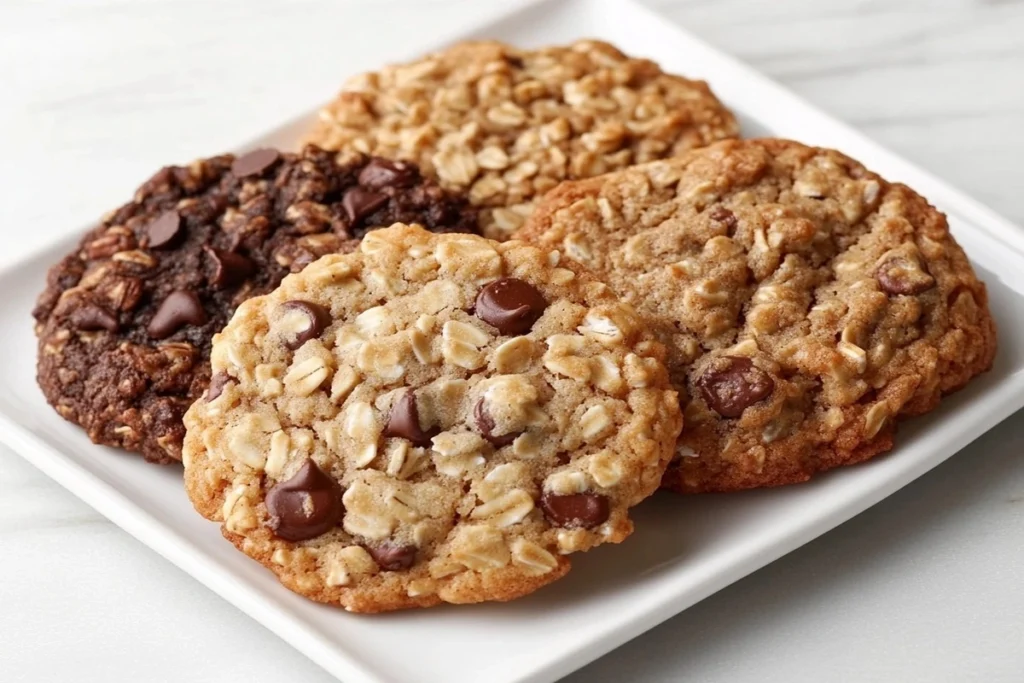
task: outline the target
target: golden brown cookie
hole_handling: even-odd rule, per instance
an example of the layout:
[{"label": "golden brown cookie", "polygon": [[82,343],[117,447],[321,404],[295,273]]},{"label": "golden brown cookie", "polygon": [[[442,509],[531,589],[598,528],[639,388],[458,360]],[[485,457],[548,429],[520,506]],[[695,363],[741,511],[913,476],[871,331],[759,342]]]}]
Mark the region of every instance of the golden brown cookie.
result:
[{"label": "golden brown cookie", "polygon": [[646,164],[598,178],[565,184],[549,195],[517,237],[563,254],[592,270],[650,319],[668,348],[670,375],[686,402],[677,458],[665,478],[665,486],[682,491],[723,491],[800,482],[832,467],[859,462],[891,449],[897,418],[928,412],[945,396],[991,366],[997,345],[985,287],[950,234],[944,215],[908,187],[888,182],[842,154],[787,140],[728,141],[670,160]]},{"label": "golden brown cookie", "polygon": [[324,109],[308,139],[326,148],[369,153],[415,161],[427,172],[435,173],[445,187],[468,192],[471,202],[483,208],[481,219],[485,236],[502,240],[522,224],[537,198],[563,180],[589,177],[676,154],[739,134],[736,120],[704,83],[665,73],[650,60],[629,57],[607,43],[586,39],[563,46],[524,51],[495,41],[465,42],[407,64],[391,66],[350,79],[337,99]]},{"label": "golden brown cookie", "polygon": [[631,307],[620,302],[605,285],[560,266],[558,254],[515,242],[498,243],[470,235],[435,235],[416,227],[398,225],[366,235],[356,253],[325,257],[288,278],[273,293],[245,302],[213,344],[211,392],[188,410],[184,460],[187,493],[203,516],[223,523],[223,533],[242,550],[275,572],[287,587],[307,597],[360,612],[517,598],[565,575],[570,554],[625,539],[633,531],[628,509],[655,491],[673,452],[681,421],[677,394],[669,386],[662,345],[654,341]]}]

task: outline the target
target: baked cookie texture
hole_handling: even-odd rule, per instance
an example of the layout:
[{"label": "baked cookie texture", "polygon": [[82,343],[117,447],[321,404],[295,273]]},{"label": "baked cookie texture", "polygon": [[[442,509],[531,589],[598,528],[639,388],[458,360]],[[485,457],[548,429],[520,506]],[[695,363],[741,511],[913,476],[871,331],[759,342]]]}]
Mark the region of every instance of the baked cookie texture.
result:
[{"label": "baked cookie texture", "polygon": [[213,345],[211,392],[187,411],[184,456],[186,490],[199,513],[222,523],[224,535],[243,551],[273,571],[288,588],[310,598],[360,612],[517,598],[559,578],[570,569],[568,554],[623,540],[633,531],[627,510],[655,491],[673,452],[682,417],[663,362],[665,348],[651,337],[631,306],[621,303],[606,286],[559,264],[559,254],[515,242],[497,243],[471,235],[433,235],[417,227],[398,225],[368,234],[354,254],[326,256],[283,282],[275,292],[244,302]]},{"label": "baked cookie texture", "polygon": [[726,141],[675,159],[650,163],[593,179],[564,184],[549,194],[517,237],[547,249],[557,249],[594,272],[649,319],[668,349],[673,383],[685,397],[684,423],[677,457],[665,477],[665,486],[684,492],[724,491],[803,482],[817,472],[862,461],[891,448],[897,419],[930,411],[945,396],[991,366],[996,350],[996,328],[989,310],[985,287],[950,234],[945,216],[910,188],[886,181],[843,154],[783,140]]},{"label": "baked cookie texture", "polygon": [[568,45],[526,51],[494,41],[465,42],[407,64],[395,65],[351,79],[337,98],[323,110],[308,140],[327,148],[412,160],[439,178],[443,187],[468,192],[472,204],[482,207],[481,220],[485,236],[506,240],[531,212],[535,200],[562,180],[591,177],[639,163],[672,156],[723,139],[739,135],[735,117],[719,102],[705,83],[665,73],[653,61],[629,57],[604,41],[582,40]]},{"label": "baked cookie texture", "polygon": [[243,299],[272,290],[290,270],[297,270],[326,253],[349,250],[370,227],[413,220],[438,231],[476,231],[475,211],[461,198],[424,179],[413,165],[355,155],[340,165],[333,154],[310,146],[297,155],[261,149],[239,158],[226,155],[162,169],[138,189],[131,201],[108,215],[82,239],[74,251],[49,270],[46,287],[33,311],[39,343],[37,379],[48,401],[63,417],[84,427],[93,441],[141,453],[149,461],[164,463],[179,460],[184,430],[181,419],[188,406],[204,392],[210,377],[208,362],[212,339]]}]

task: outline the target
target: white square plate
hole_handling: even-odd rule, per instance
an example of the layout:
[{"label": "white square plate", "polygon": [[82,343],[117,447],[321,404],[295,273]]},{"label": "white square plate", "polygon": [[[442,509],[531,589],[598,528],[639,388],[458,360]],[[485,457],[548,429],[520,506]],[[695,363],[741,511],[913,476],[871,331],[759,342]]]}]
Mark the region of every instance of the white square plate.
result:
[{"label": "white square plate", "polygon": [[[934,413],[903,425],[894,453],[864,465],[835,472],[802,486],[727,496],[678,497],[660,494],[636,510],[637,533],[622,547],[606,547],[577,558],[571,576],[532,596],[510,604],[438,608],[373,617],[355,616],[303,600],[283,589],[269,573],[224,542],[216,526],[195,515],[180,485],[180,468],[147,466],[140,458],[95,446],[47,407],[34,382],[35,345],[29,314],[48,266],[70,250],[78,235],[1,271],[0,357],[23,360],[0,365],[0,439],[106,516],[259,621],[347,683],[406,681],[429,683],[549,681],[567,673],[855,515],[932,468],[1022,406],[1024,398],[1024,296],[1024,233],[983,207],[816,110],[773,83],[628,0],[535,1],[490,24],[449,37],[493,37],[529,47],[590,36],[609,40],[630,53],[654,58],[668,70],[707,79],[721,98],[740,115],[746,135],[776,135],[841,149],[890,179],[909,183],[949,214],[953,230],[989,287],[992,309],[1000,324],[1000,350],[994,369],[948,400]],[[312,116],[312,112],[241,148],[263,145],[291,146]]]}]

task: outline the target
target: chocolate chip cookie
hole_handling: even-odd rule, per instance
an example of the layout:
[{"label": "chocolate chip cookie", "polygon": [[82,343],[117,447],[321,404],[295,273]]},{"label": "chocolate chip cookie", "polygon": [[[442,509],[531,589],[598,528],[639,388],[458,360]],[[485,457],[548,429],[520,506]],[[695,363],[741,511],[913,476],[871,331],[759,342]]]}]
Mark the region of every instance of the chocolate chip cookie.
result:
[{"label": "chocolate chip cookie", "polygon": [[665,73],[650,60],[629,57],[605,42],[584,40],[563,46],[524,51],[495,41],[461,43],[411,63],[392,66],[351,79],[334,102],[324,109],[308,140],[328,148],[377,154],[416,161],[425,171],[436,175],[445,187],[468,192],[473,204],[482,207],[481,220],[485,236],[501,240],[521,225],[537,198],[563,180],[596,176],[637,163],[673,156],[684,151],[738,135],[736,120],[704,83]]},{"label": "chocolate chip cookie", "polygon": [[208,362],[213,335],[222,328],[242,300],[274,289],[290,270],[297,270],[325,253],[348,250],[369,229],[398,221],[416,222],[438,231],[476,231],[475,211],[461,198],[423,179],[413,164],[356,156],[339,165],[334,154],[310,146],[297,155],[264,149],[237,158],[227,155],[198,161],[188,166],[164,168],[138,189],[133,200],[105,217],[100,225],[85,236],[75,250],[50,270],[46,287],[34,311],[39,342],[38,381],[47,399],[63,417],[84,427],[94,442],[141,452],[150,461],[164,463],[180,459],[184,410],[204,392],[210,377]]},{"label": "chocolate chip cookie", "polygon": [[727,141],[668,161],[650,163],[595,179],[565,184],[550,194],[518,236],[546,248],[559,248],[571,259],[590,268],[650,319],[668,349],[673,384],[687,397],[678,457],[664,479],[666,486],[683,491],[722,491],[801,482],[820,471],[865,460],[891,448],[897,418],[931,411],[941,398],[991,366],[997,345],[985,287],[950,234],[945,217],[909,188],[888,182],[841,153],[782,140]]},{"label": "chocolate chip cookie", "polygon": [[287,587],[310,598],[362,612],[519,598],[565,574],[571,565],[567,555],[626,538],[633,531],[627,510],[657,489],[681,425],[680,408],[663,363],[665,348],[653,340],[633,309],[612,295],[608,287],[559,264],[559,255],[515,242],[498,243],[470,235],[433,235],[416,227],[396,226],[368,234],[355,254],[327,256],[286,279],[275,292],[246,301],[213,344],[211,391],[187,412],[184,454],[186,489],[198,512],[223,524],[223,533],[243,551],[275,572]]}]

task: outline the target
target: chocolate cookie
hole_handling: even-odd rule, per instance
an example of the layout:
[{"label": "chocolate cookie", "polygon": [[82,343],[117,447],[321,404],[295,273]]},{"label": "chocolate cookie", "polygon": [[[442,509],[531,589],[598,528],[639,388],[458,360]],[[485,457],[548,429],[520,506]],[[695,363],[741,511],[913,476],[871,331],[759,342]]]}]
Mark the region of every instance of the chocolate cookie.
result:
[{"label": "chocolate cookie", "polygon": [[288,588],[313,599],[362,612],[517,598],[557,579],[569,571],[569,554],[626,538],[633,529],[627,510],[655,491],[674,450],[681,421],[677,395],[669,386],[662,345],[653,340],[632,308],[619,302],[606,286],[559,265],[559,255],[514,242],[498,243],[469,235],[432,235],[418,228],[396,226],[368,234],[355,254],[327,256],[287,279],[272,294],[247,300],[213,344],[212,364],[218,388],[187,411],[184,456],[186,489],[198,512],[223,524],[223,533],[243,551],[275,572]]},{"label": "chocolate cookie", "polygon": [[494,41],[466,42],[408,64],[392,66],[351,79],[334,102],[324,109],[308,140],[331,149],[371,153],[416,161],[426,173],[434,173],[445,187],[468,192],[472,204],[482,207],[481,220],[485,236],[506,240],[531,212],[535,200],[562,180],[591,177],[639,163],[672,156],[738,134],[736,119],[716,98],[705,83],[663,72],[653,61],[629,57],[607,43],[585,40],[562,46],[525,51]]},{"label": "chocolate cookie", "polygon": [[566,256],[592,269],[651,320],[670,349],[670,371],[675,385],[687,398],[677,460],[666,476],[665,486],[685,491],[723,491],[804,481],[816,472],[864,460],[890,449],[898,418],[931,411],[941,398],[991,366],[997,346],[985,288],[949,232],[945,217],[909,188],[886,181],[840,153],[782,140],[724,142],[671,160],[647,164],[595,179],[565,184],[550,194],[518,236],[546,248],[562,248]]},{"label": "chocolate cookie", "polygon": [[150,461],[165,463],[180,459],[184,410],[205,391],[210,378],[208,361],[212,339],[244,299],[273,290],[290,270],[297,270],[323,254],[349,250],[367,230],[399,221],[420,223],[435,231],[476,231],[476,216],[463,199],[423,179],[413,164],[359,156],[339,165],[334,154],[310,146],[297,155],[261,149],[238,158],[228,155],[198,161],[188,166],[164,168],[138,189],[133,200],[105,217],[101,224],[83,238],[77,249],[52,268],[34,312],[39,340],[38,381],[47,399],[63,417],[84,427],[94,442],[140,452]]}]

